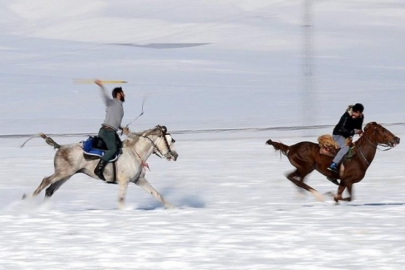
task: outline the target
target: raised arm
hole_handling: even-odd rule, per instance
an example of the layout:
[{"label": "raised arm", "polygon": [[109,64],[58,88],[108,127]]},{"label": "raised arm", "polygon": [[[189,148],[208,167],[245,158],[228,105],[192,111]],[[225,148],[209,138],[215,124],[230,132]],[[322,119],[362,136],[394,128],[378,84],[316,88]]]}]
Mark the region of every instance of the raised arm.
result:
[{"label": "raised arm", "polygon": [[107,104],[108,100],[112,99],[109,97],[106,89],[102,83],[100,79],[99,81],[98,79],[93,82],[99,86],[101,91],[100,91],[102,99],[106,106],[107,106]]}]

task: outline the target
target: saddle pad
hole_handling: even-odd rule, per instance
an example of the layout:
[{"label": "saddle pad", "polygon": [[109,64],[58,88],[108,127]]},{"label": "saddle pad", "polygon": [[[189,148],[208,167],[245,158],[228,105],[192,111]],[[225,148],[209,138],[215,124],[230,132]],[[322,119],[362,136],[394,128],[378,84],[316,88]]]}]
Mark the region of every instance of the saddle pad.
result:
[{"label": "saddle pad", "polygon": [[[88,155],[100,157],[104,156],[104,151],[99,149],[93,148],[93,137],[90,136],[87,140],[82,142],[82,146],[84,153]],[[117,160],[119,156],[119,154],[116,154],[114,158],[109,161],[109,162],[113,162]]]}]

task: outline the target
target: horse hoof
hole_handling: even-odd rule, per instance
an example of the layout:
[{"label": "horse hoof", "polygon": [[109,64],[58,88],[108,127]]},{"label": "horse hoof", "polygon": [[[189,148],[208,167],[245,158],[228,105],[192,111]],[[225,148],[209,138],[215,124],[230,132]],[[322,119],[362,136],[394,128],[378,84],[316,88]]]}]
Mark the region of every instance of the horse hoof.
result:
[{"label": "horse hoof", "polygon": [[24,200],[28,197],[26,196],[28,195],[24,194],[23,193],[22,200]]},{"label": "horse hoof", "polygon": [[173,204],[167,203],[165,203],[164,208],[167,209],[175,209],[176,208]]}]

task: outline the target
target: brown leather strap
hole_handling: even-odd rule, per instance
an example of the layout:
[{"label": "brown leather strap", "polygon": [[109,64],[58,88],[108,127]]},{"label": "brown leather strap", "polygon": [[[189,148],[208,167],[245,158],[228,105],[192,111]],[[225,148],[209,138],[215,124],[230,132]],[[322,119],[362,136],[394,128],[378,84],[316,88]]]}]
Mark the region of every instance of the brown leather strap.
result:
[{"label": "brown leather strap", "polygon": [[102,128],[110,131],[117,131],[111,127],[104,125],[102,125]]}]

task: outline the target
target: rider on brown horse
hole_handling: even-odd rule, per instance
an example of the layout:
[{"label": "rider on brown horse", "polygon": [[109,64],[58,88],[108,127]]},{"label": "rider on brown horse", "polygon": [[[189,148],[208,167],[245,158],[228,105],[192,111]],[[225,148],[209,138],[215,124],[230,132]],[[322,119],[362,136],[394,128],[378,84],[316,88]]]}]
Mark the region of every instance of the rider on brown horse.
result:
[{"label": "rider on brown horse", "polygon": [[364,105],[357,103],[348,107],[347,111],[343,114],[338,123],[335,127],[333,131],[333,138],[341,148],[334,158],[328,169],[329,170],[338,174],[339,171],[338,166],[344,156],[348,151],[350,146],[346,144],[346,139],[352,137],[355,133],[360,135],[363,133],[362,128],[364,117],[363,113],[364,109]]}]

